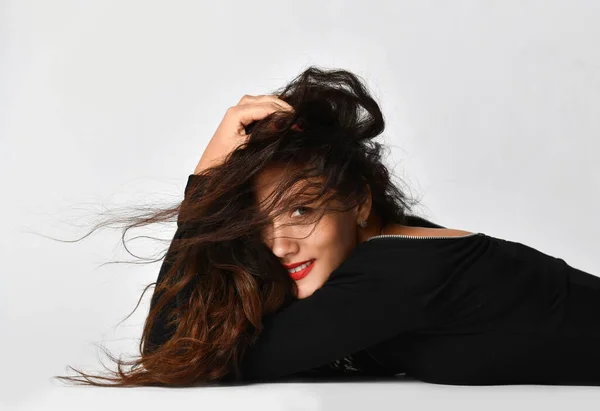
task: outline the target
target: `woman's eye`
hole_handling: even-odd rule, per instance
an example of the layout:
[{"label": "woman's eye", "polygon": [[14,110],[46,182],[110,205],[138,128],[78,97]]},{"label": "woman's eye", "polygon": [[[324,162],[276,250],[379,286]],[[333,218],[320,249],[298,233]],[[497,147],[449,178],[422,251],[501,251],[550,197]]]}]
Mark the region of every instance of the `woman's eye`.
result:
[{"label": "woman's eye", "polygon": [[301,207],[297,207],[293,210],[295,211],[300,210],[306,210],[306,212],[300,216],[302,216],[305,215],[309,213],[311,209],[307,207],[299,206]]}]

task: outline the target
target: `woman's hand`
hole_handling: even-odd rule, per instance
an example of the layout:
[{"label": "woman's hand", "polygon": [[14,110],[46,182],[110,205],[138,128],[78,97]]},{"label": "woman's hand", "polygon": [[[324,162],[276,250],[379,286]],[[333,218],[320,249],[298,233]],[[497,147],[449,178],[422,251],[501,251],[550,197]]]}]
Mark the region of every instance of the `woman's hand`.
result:
[{"label": "woman's hand", "polygon": [[245,127],[254,121],[262,119],[275,111],[290,110],[294,108],[286,102],[272,95],[262,95],[256,96],[244,95],[237,105],[228,108],[223,119],[219,125],[216,131],[205,150],[193,174],[200,174],[204,169],[218,165],[224,160],[226,156],[247,140],[249,135],[246,134]]}]

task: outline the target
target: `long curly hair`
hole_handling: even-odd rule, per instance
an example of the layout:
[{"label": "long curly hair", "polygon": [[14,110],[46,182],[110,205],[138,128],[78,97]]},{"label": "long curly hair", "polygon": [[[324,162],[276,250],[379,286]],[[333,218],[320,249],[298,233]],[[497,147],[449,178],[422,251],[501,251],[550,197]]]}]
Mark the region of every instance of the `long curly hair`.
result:
[{"label": "long curly hair", "polygon": [[[384,131],[384,117],[378,105],[358,76],[344,70],[328,70],[310,66],[285,86],[271,93],[290,104],[296,110],[275,112],[248,126],[249,138],[227,156],[222,163],[204,170],[190,186],[188,195],[175,207],[154,209],[149,213],[118,221],[125,221],[122,239],[129,229],[154,223],[177,220],[180,228],[164,256],[162,281],[148,284],[140,297],[152,286],[156,286],[150,311],[145,321],[137,355],[130,361],[118,359],[105,351],[118,368],[104,375],[91,375],[71,367],[78,375],[53,377],[66,381],[98,386],[185,386],[240,379],[240,364],[248,347],[256,341],[262,329],[262,317],[278,310],[297,296],[297,288],[287,271],[265,243],[263,234],[273,218],[289,212],[289,208],[311,204],[312,212],[293,223],[314,226],[324,214],[346,211],[365,201],[369,187],[372,198],[372,211],[380,217],[382,224],[393,222],[407,225],[407,217],[420,201],[411,198],[392,181],[390,173],[382,162],[383,145],[373,140]],[[258,205],[253,187],[257,174],[271,166],[281,167],[284,171],[273,196]],[[149,340],[160,316],[172,329],[159,345]],[[112,220],[94,226],[86,236],[103,225],[110,224]],[[293,190],[294,196],[285,196]]]}]

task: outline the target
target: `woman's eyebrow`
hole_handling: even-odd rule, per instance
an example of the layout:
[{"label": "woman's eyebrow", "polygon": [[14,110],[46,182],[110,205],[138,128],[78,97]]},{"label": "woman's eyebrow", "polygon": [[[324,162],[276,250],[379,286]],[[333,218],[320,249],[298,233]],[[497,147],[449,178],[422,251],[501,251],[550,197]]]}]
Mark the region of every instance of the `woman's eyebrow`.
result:
[{"label": "woman's eyebrow", "polygon": [[287,201],[307,201],[312,202],[317,201],[319,197],[317,195],[316,197],[314,193],[303,193],[295,195],[294,195],[287,199]]}]

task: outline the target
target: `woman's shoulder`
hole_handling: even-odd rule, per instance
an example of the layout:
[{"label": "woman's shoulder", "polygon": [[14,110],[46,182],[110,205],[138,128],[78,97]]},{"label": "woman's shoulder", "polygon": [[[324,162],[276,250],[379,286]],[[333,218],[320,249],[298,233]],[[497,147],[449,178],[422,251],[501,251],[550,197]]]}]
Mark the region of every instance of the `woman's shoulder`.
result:
[{"label": "woman's shoulder", "polygon": [[473,235],[474,233],[469,231],[449,228],[440,228],[426,227],[392,224],[384,228],[382,235],[397,235],[401,236],[424,237],[459,237],[469,235]]},{"label": "woman's shoulder", "polygon": [[426,227],[435,228],[447,228],[443,226],[416,215],[405,215],[405,225],[412,226]]},{"label": "woman's shoulder", "polygon": [[384,229],[384,235],[394,235],[416,237],[453,237],[472,236],[478,234],[474,232],[455,228],[449,228],[415,215],[405,215],[402,224],[398,223],[389,224]]}]

